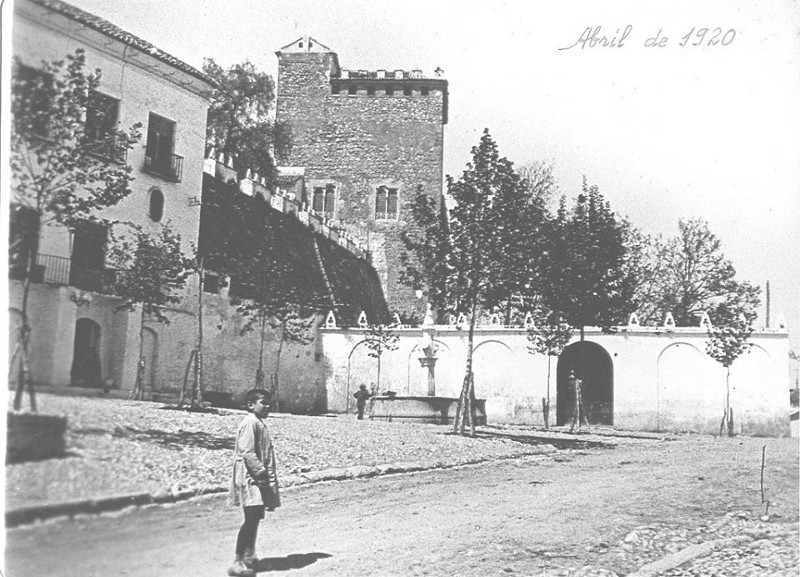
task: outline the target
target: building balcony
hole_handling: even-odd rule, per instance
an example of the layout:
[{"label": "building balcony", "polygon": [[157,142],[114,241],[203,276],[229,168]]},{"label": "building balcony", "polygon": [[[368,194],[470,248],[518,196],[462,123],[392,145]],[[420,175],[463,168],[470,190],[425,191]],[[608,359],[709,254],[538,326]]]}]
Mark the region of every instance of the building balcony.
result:
[{"label": "building balcony", "polygon": [[[40,254],[37,258],[36,264],[31,267],[31,282],[45,284],[69,286],[98,293],[111,295],[115,294],[114,288],[116,283],[117,271],[112,269],[94,269],[74,265],[70,258]],[[9,279],[24,281],[26,268],[19,263],[11,266],[9,270]]]},{"label": "building balcony", "polygon": [[154,156],[147,154],[145,160],[143,171],[149,174],[155,175],[169,181],[177,183],[182,181],[183,157],[175,154],[165,154]]}]

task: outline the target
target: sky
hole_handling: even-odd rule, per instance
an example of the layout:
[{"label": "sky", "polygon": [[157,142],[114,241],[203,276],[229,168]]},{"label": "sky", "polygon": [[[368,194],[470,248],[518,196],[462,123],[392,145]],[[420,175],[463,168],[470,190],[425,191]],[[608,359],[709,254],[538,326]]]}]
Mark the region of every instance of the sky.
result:
[{"label": "sky", "polygon": [[[429,76],[439,66],[450,85],[449,123],[445,127],[445,174],[460,175],[484,128],[488,127],[502,154],[519,166],[534,161],[552,162],[561,193],[577,196],[584,176],[606,196],[613,209],[648,234],[676,235],[679,218],[704,218],[721,241],[724,254],[733,261],[740,279],[771,286],[771,326],[784,314],[797,351],[800,327],[800,9],[794,0],[546,1],[407,0],[382,2],[354,0],[69,0],[73,4],[94,13],[198,68],[206,56],[227,67],[247,59],[275,77],[277,65],[276,51],[301,36],[310,35],[336,52],[343,69],[421,69]],[[761,306],[760,324],[765,323],[765,307]]]}]

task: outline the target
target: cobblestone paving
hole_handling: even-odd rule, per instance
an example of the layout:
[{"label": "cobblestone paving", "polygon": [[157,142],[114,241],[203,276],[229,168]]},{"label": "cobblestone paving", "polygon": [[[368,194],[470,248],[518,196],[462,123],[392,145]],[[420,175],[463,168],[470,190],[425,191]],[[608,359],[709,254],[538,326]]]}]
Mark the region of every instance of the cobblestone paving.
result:
[{"label": "cobblestone paving", "polygon": [[[166,410],[158,403],[38,394],[39,413],[68,416],[67,458],[6,465],[6,508],[12,508],[130,493],[148,492],[154,495],[187,491],[203,492],[227,487],[235,429],[245,413],[241,411],[223,411],[219,414]],[[398,463],[423,468],[447,466],[554,451],[553,446],[524,444],[505,438],[469,438],[451,434],[451,429],[444,426],[361,421],[349,416],[334,418],[278,414],[269,416],[267,423],[276,448],[282,485],[286,486],[319,479],[320,472],[336,468],[385,466]]]},{"label": "cobblestone paving", "polygon": [[[797,577],[800,573],[800,536],[797,523],[771,519],[767,522],[753,518],[748,511],[728,513],[722,518],[693,530],[657,524],[644,525],[631,530],[620,543],[601,543],[597,546],[591,546],[586,549],[598,553],[601,560],[578,569],[548,570],[547,577],[620,577],[624,575],[672,577]],[[650,564],[698,545],[727,541],[736,542],[698,555],[690,560],[662,570],[645,571],[630,573],[623,570],[615,571],[613,567],[628,566],[645,568]]]}]

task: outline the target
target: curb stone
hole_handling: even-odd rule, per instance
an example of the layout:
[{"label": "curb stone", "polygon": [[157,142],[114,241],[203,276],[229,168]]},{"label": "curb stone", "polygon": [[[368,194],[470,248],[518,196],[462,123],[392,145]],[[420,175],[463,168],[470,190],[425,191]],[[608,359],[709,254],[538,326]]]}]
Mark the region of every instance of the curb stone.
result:
[{"label": "curb stone", "polygon": [[[5,527],[11,528],[58,517],[74,517],[80,514],[96,514],[119,510],[129,507],[172,503],[206,495],[227,492],[229,487],[225,486],[208,486],[198,489],[182,489],[175,491],[163,490],[152,494],[145,492],[32,506],[22,507],[5,511]],[[550,455],[552,452],[527,452],[518,455],[467,460],[463,462],[448,464],[439,462],[428,464],[420,462],[402,462],[372,466],[357,465],[346,468],[334,468],[287,475],[281,479],[281,486],[285,488],[327,481],[335,481],[441,469],[449,469],[500,460],[507,460]]]}]

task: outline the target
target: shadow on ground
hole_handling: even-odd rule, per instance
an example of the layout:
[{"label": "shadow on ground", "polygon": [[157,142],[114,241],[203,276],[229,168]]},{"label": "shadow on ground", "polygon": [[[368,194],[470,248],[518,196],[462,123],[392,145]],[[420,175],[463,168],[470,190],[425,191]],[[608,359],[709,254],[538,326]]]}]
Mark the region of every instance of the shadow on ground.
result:
[{"label": "shadow on ground", "polygon": [[276,571],[284,571],[306,567],[314,563],[319,559],[329,558],[332,555],[326,553],[312,552],[314,553],[295,554],[291,554],[285,557],[281,557],[263,558],[256,561],[254,568],[256,573]]},{"label": "shadow on ground", "polygon": [[528,445],[550,445],[560,450],[569,449],[590,449],[595,448],[612,449],[616,448],[616,444],[602,441],[581,439],[579,438],[569,438],[545,436],[541,436],[530,434],[510,434],[498,432],[487,432],[483,431],[476,434],[477,438],[498,439],[505,439]]},{"label": "shadow on ground", "polygon": [[127,426],[123,427],[116,426],[111,436],[119,438],[124,438],[144,442],[156,443],[172,449],[179,449],[185,446],[189,446],[211,450],[234,450],[234,439],[228,436],[223,437],[199,431],[168,432],[154,429],[142,430]]}]

